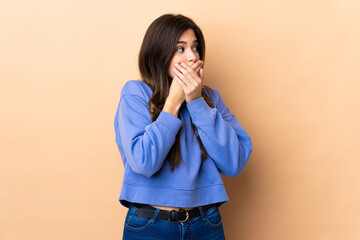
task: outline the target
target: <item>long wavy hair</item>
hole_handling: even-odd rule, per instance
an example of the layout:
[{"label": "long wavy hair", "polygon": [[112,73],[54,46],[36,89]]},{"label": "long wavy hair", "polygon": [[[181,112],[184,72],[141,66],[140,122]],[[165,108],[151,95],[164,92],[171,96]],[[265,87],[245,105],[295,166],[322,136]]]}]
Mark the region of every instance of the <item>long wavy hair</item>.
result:
[{"label": "long wavy hair", "polygon": [[[169,90],[172,80],[168,73],[168,69],[171,61],[175,53],[177,42],[183,32],[189,29],[193,29],[198,42],[198,49],[200,60],[204,61],[205,57],[205,41],[201,30],[191,19],[182,15],[164,14],[151,23],[144,37],[139,54],[138,62],[141,78],[152,90],[152,96],[148,102],[150,112],[151,120],[155,121],[162,110],[166,99],[169,93]],[[176,136],[175,142],[171,148],[166,158],[169,162],[172,171],[179,165],[181,160],[180,137],[181,128]],[[201,156],[202,160],[207,159],[207,153],[194,125],[191,119],[191,124],[193,133],[196,137],[202,152]],[[208,105],[213,109],[214,106],[211,100],[206,94],[204,89],[211,91],[211,87],[203,86],[201,94]]]}]

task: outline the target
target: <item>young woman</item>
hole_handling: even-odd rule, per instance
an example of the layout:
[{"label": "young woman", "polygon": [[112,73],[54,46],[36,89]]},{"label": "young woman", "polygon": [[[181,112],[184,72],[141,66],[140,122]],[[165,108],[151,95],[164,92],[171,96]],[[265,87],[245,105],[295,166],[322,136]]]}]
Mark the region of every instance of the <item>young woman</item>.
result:
[{"label": "young woman", "polygon": [[130,80],[123,87],[114,123],[117,143],[124,166],[123,186],[119,200],[121,204],[129,208],[125,221],[123,239],[185,239],[208,240],[225,239],[221,218],[218,207],[229,200],[219,173],[229,176],[236,176],[242,171],[252,150],[250,137],[224,103],[217,89],[203,86],[205,47],[204,37],[199,27],[190,19],[184,16],[167,14],[158,18],[149,26],[142,43],[138,61],[142,80]]}]

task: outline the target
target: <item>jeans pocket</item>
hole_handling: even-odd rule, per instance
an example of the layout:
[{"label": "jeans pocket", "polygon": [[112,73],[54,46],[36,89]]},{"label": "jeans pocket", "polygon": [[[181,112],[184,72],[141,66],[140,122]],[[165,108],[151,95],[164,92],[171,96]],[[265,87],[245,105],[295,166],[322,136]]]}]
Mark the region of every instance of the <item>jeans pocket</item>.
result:
[{"label": "jeans pocket", "polygon": [[211,226],[212,227],[221,227],[222,225],[222,221],[219,209],[216,206],[212,208],[205,214],[207,224]]},{"label": "jeans pocket", "polygon": [[128,211],[125,221],[125,227],[130,231],[142,231],[148,228],[151,224],[151,219],[147,218],[139,217],[135,215],[136,207],[131,207]]}]

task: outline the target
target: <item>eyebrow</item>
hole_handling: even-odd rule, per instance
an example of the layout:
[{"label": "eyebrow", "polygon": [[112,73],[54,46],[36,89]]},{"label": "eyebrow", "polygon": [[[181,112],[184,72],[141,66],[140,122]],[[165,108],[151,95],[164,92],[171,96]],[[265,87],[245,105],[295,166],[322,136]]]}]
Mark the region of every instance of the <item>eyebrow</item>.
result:
[{"label": "eyebrow", "polygon": [[[183,44],[187,44],[187,42],[185,41],[177,41],[177,43]],[[198,40],[194,40],[193,43],[198,43]]]}]

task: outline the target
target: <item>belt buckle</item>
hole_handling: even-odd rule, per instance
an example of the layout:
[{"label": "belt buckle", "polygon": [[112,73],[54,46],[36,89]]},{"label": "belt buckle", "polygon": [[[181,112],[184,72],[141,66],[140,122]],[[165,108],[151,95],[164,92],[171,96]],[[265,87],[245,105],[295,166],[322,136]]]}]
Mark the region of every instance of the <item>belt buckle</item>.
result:
[{"label": "belt buckle", "polygon": [[187,221],[189,219],[189,215],[188,211],[184,210],[185,209],[180,209],[179,212],[185,212],[186,216],[185,220],[177,220],[177,221],[182,223]]}]

